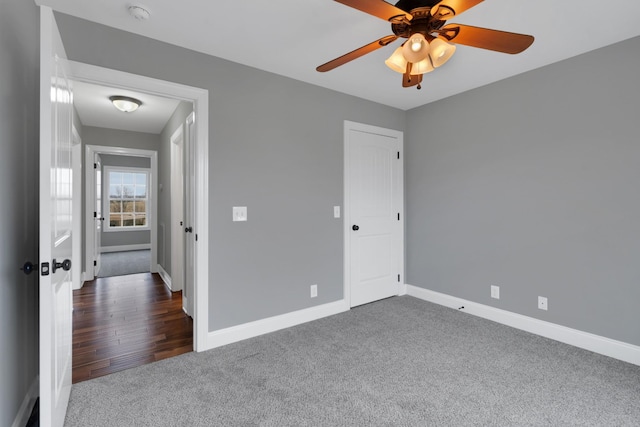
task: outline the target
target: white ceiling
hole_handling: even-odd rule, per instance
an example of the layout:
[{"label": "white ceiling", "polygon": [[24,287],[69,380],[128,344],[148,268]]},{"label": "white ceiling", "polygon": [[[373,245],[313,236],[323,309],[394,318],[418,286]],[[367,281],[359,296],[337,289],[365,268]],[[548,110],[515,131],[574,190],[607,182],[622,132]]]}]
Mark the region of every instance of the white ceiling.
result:
[{"label": "white ceiling", "polygon": [[536,39],[533,45],[521,55],[510,55],[461,46],[447,64],[424,77],[422,90],[401,88],[401,76],[386,67],[383,63],[400,41],[326,73],[315,72],[316,66],[391,33],[389,23],[331,0],[246,0],[241,2],[194,0],[142,0],[136,4],[144,5],[152,14],[148,21],[139,21],[128,15],[129,0],[90,1],[84,0],[35,0],[58,11],[289,77],[405,110],[418,106],[629,38],[640,35],[640,0],[487,0],[450,21],[477,26],[533,35]]},{"label": "white ceiling", "polygon": [[[180,101],[172,99],[129,90],[116,89],[83,82],[73,82],[74,105],[83,125],[105,128],[160,134],[166,124],[178,105]],[[133,113],[125,113],[118,110],[110,102],[109,97],[115,95],[126,96],[136,98],[142,102],[141,106]]]}]

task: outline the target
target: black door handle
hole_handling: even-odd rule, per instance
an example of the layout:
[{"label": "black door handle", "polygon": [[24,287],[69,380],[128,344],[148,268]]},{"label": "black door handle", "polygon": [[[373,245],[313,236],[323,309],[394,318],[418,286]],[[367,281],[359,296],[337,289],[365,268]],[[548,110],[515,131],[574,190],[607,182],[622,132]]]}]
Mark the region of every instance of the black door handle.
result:
[{"label": "black door handle", "polygon": [[65,271],[69,271],[71,268],[71,260],[67,259],[66,259],[62,262],[61,263],[56,261],[56,259],[53,259],[52,266],[52,272],[55,273],[57,269],[61,268]]},{"label": "black door handle", "polygon": [[21,270],[27,275],[31,274],[35,269],[37,266],[35,265],[29,261],[28,261],[19,269]]},{"label": "black door handle", "polygon": [[191,233],[193,232],[193,228],[191,227],[186,227],[185,230],[185,232]]},{"label": "black door handle", "polygon": [[352,228],[352,230],[357,231],[359,230],[359,226],[357,225],[353,225]]}]

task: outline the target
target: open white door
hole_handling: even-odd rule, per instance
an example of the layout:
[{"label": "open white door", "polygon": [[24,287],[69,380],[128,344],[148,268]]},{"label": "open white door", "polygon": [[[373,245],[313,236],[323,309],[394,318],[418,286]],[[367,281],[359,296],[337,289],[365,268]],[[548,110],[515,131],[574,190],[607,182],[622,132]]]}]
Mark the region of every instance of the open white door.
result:
[{"label": "open white door", "polygon": [[185,261],[185,282],[183,292],[183,309],[187,315],[194,317],[193,300],[196,268],[195,259],[196,242],[193,230],[195,222],[195,199],[194,194],[196,186],[195,177],[195,115],[193,112],[186,118],[186,131],[185,146],[186,166],[185,199]]},{"label": "open white door", "polygon": [[184,277],[184,262],[185,258],[184,245],[185,236],[184,207],[184,200],[183,196],[184,188],[183,170],[184,136],[183,127],[181,124],[170,138],[171,144],[171,254],[171,289],[175,292],[183,289]]},{"label": "open white door", "polygon": [[96,152],[94,162],[95,196],[94,219],[94,246],[93,250],[94,260],[94,271],[93,276],[97,278],[101,267],[101,238],[104,219],[102,196],[102,168],[100,155]]},{"label": "open white door", "polygon": [[345,126],[345,273],[346,288],[345,292],[349,298],[351,307],[371,302],[399,294],[404,265],[403,242],[403,185],[401,149],[403,136],[402,132],[346,121]]},{"label": "open white door", "polygon": [[40,188],[39,254],[40,268],[39,301],[40,415],[40,426],[63,426],[71,388],[72,304],[71,262],[72,256],[72,165],[71,161],[72,145],[72,90],[68,79],[69,71],[65,53],[52,10],[41,5],[40,36]]}]

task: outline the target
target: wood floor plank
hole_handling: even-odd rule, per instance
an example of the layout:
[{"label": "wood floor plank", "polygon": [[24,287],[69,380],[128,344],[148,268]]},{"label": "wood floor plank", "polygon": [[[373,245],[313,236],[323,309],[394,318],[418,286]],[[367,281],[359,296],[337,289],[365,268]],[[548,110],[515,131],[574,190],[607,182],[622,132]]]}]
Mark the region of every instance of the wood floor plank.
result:
[{"label": "wood floor plank", "polygon": [[182,310],[182,292],[173,293],[167,289],[162,280],[157,274],[143,273],[118,277],[102,278],[86,283],[82,289],[73,292],[73,383],[83,381],[193,351],[193,321]]}]

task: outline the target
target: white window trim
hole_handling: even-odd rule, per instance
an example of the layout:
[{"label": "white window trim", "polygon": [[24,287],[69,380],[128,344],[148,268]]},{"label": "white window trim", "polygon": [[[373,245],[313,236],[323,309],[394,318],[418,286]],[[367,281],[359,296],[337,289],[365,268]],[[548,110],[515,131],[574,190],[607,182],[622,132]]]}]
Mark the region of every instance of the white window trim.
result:
[{"label": "white window trim", "polygon": [[[152,191],[150,191],[152,187],[152,176],[150,168],[126,167],[106,165],[108,166],[103,166],[103,186],[102,190],[103,204],[103,215],[105,219],[103,228],[103,232],[111,233],[116,232],[126,232],[147,231],[151,231],[151,219]],[[144,173],[147,175],[146,222],[146,226],[142,227],[111,227],[109,218],[110,212],[109,196],[110,188],[110,172]]]}]

